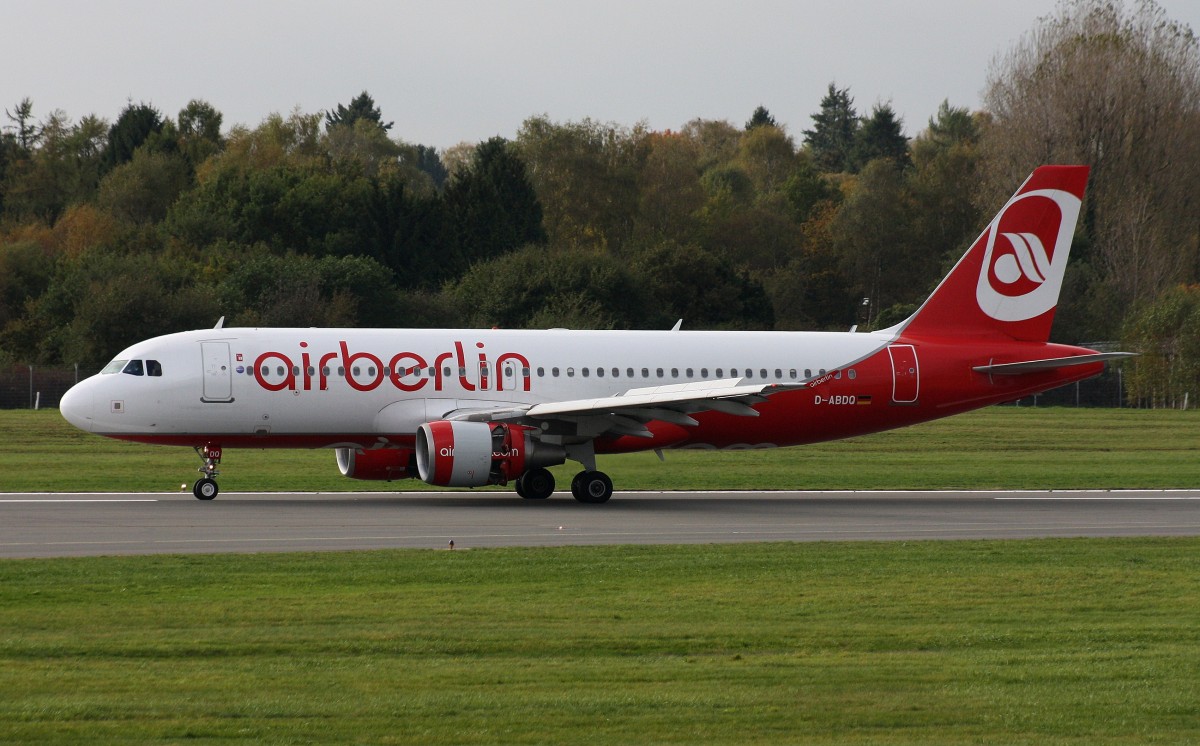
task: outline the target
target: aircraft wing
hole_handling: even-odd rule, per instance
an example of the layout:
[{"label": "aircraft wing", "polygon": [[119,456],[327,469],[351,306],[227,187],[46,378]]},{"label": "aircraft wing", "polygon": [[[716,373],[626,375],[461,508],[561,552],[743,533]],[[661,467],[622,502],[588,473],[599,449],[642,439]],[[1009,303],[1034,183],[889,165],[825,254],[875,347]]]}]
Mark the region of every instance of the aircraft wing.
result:
[{"label": "aircraft wing", "polygon": [[805,388],[807,384],[743,384],[740,378],[630,389],[615,396],[534,404],[526,406],[485,409],[460,410],[446,415],[448,420],[491,421],[515,420],[580,422],[591,419],[589,430],[605,433],[653,437],[644,424],[656,420],[684,426],[693,426],[699,423],[689,415],[707,411],[716,411],[739,416],[759,416],[751,405],[765,401],[768,396],[784,391]]},{"label": "aircraft wing", "polygon": [[1109,352],[1065,357],[995,364],[973,367],[974,371],[991,375],[1016,375],[1106,361],[1121,359],[1137,355],[1137,353],[1121,352]]}]

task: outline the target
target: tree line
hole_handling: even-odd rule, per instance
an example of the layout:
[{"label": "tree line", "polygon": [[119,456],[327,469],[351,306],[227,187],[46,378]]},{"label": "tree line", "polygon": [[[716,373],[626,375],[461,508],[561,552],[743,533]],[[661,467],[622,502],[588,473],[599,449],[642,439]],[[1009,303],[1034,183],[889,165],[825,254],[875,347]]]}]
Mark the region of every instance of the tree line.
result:
[{"label": "tree line", "polygon": [[590,120],[560,123],[541,115],[527,119],[514,136],[439,150],[400,139],[367,92],[318,113],[269,114],[257,127],[224,128],[222,114],[206,101],[193,100],[172,119],[147,103],[129,103],[112,124],[89,114],[76,122],[60,110],[39,116],[30,98],[9,107],[0,139],[0,362],[100,364],[127,344],[157,334],[212,325],[222,315],[230,325],[452,326],[665,328],[681,317],[688,328],[833,329],[884,327],[911,313],[1033,166],[1051,162],[1089,163],[1093,176],[1055,327],[1059,341],[1122,340],[1144,353],[1130,379],[1138,399],[1162,404],[1200,381],[1199,349],[1200,263],[1200,57],[1192,30],[1171,22],[1155,4],[1069,0],[992,64],[980,112],[944,103],[912,139],[886,102],[859,112],[849,88],[831,83],[798,139],[761,106],[743,123],[698,119],[669,131]]}]

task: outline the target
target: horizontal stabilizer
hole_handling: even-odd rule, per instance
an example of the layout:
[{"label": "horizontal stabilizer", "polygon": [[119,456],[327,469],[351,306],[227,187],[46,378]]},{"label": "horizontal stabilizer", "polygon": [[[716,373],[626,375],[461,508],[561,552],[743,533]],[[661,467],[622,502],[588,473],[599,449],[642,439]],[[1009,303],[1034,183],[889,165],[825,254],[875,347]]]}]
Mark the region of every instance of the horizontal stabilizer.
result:
[{"label": "horizontal stabilizer", "polygon": [[974,371],[991,375],[1017,375],[1120,359],[1134,356],[1138,353],[1120,352],[1109,352],[1071,356],[1067,357],[974,366]]}]

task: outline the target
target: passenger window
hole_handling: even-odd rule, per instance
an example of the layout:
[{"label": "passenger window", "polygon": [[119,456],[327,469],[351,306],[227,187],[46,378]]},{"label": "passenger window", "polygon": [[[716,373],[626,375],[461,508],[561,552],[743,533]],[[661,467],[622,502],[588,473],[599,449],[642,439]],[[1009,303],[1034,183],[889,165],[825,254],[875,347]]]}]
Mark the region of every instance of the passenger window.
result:
[{"label": "passenger window", "polygon": [[281,366],[277,366],[277,375],[281,377],[285,376],[286,375],[286,371],[284,367],[280,365]]},{"label": "passenger window", "polygon": [[555,367],[553,367],[551,371],[553,377],[558,377],[559,375],[559,368]]},{"label": "passenger window", "polygon": [[585,366],[582,370],[582,376],[585,377],[589,377],[589,368]]},{"label": "passenger window", "polygon": [[634,376],[634,369],[630,368],[627,368],[626,374],[628,378],[633,378]]},{"label": "passenger window", "polygon": [[690,379],[691,378],[693,377],[693,370],[692,368],[688,368],[685,373],[686,377]]},{"label": "passenger window", "polygon": [[781,369],[775,369],[774,374],[777,379],[782,379],[782,373]]},{"label": "passenger window", "polygon": [[811,369],[804,369],[804,376],[807,380],[808,379],[812,377]]},{"label": "passenger window", "polygon": [[650,377],[649,374],[649,369],[647,368],[642,368],[641,371],[641,375],[643,379],[647,379]]},{"label": "passenger window", "polygon": [[797,378],[797,370],[795,369],[790,369],[789,372],[789,377],[793,380]]},{"label": "passenger window", "polygon": [[723,377],[723,369],[719,368],[715,371],[716,378],[720,379],[721,378]]},{"label": "passenger window", "polygon": [[706,368],[702,368],[700,374],[701,372],[701,377],[707,379],[708,377],[708,369]]},{"label": "passenger window", "polygon": [[849,369],[848,372],[848,376],[850,380],[854,380],[856,377],[856,373],[855,369]]},{"label": "passenger window", "polygon": [[748,379],[752,379],[753,377],[753,373],[752,369],[745,369],[745,375],[744,377]]},{"label": "passenger window", "polygon": [[337,374],[340,378],[345,376],[345,370],[344,366],[338,366],[337,370]]},{"label": "passenger window", "polygon": [[573,377],[574,375],[574,369],[573,367],[569,367],[566,369],[566,373],[567,377]]},{"label": "passenger window", "polygon": [[656,370],[656,374],[658,378],[662,378],[664,376],[664,372],[662,368],[657,368]]},{"label": "passenger window", "polygon": [[671,370],[671,374],[672,378],[678,378],[679,376],[679,372],[677,368],[672,368]]},{"label": "passenger window", "polygon": [[[602,367],[598,367],[596,373],[598,378],[599,377],[604,377],[605,373],[604,369]],[[586,370],[585,368],[585,376],[587,375]]]}]

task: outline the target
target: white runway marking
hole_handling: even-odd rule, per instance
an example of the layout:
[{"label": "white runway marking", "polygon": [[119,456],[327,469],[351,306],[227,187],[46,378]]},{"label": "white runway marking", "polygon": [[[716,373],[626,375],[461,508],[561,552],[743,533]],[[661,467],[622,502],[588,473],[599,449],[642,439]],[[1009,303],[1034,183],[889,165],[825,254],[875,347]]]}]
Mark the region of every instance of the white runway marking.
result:
[{"label": "white runway marking", "polygon": [[37,504],[44,503],[147,503],[158,502],[157,499],[136,498],[122,499],[60,499],[56,498],[44,499],[10,499],[0,498],[0,504],[7,503],[33,503]]}]

